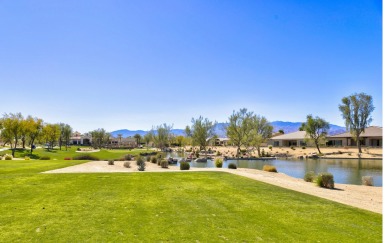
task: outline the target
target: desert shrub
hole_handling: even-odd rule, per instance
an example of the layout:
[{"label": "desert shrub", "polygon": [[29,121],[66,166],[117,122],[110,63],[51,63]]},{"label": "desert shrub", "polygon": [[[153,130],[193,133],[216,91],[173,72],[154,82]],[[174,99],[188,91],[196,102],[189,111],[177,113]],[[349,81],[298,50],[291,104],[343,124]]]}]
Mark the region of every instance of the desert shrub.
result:
[{"label": "desert shrub", "polygon": [[302,149],[306,149],[306,147],[304,146],[302,146]]},{"label": "desert shrub", "polygon": [[4,160],[12,160],[13,158],[14,157],[10,154],[5,154],[4,156]]},{"label": "desert shrub", "polygon": [[313,182],[315,180],[315,176],[316,176],[314,172],[315,171],[308,171],[310,172],[306,172],[306,174],[304,176],[304,181],[309,182]]},{"label": "desert shrub", "polygon": [[151,156],[149,155],[147,156],[146,157],[146,161],[149,162],[151,161]]},{"label": "desert shrub", "polygon": [[295,150],[295,148],[293,146],[289,147],[293,150]]},{"label": "desert shrub", "polygon": [[160,166],[161,164],[162,159],[161,158],[157,158],[157,165]]},{"label": "desert shrub", "polygon": [[108,163],[108,165],[114,165],[114,160],[109,160]]},{"label": "desert shrub", "polygon": [[268,146],[269,150],[273,151],[272,150],[273,146],[271,145]]},{"label": "desert shrub", "polygon": [[129,161],[133,159],[133,156],[130,154],[126,154],[123,158],[124,161]]},{"label": "desert shrub", "polygon": [[65,157],[64,160],[71,160],[73,159],[69,157]]},{"label": "desert shrub", "polygon": [[40,160],[50,160],[51,159],[50,156],[43,156],[38,159]]},{"label": "desert shrub", "polygon": [[219,156],[221,156],[223,154],[219,151],[217,151],[216,155]]},{"label": "desert shrub", "polygon": [[160,164],[162,168],[168,168],[168,161],[166,159],[162,159],[164,160],[161,160]]},{"label": "desert shrub", "polygon": [[180,162],[180,170],[189,170],[190,168],[190,163],[186,162]]},{"label": "desert shrub", "polygon": [[265,157],[266,155],[264,149],[262,149],[261,152],[261,157]]},{"label": "desert shrub", "polygon": [[269,165],[264,165],[263,168],[264,171],[271,172],[277,172],[277,170],[275,166]]},{"label": "desert shrub", "polygon": [[87,154],[83,154],[75,156],[74,155],[73,160],[99,160],[99,158],[93,155]]},{"label": "desert shrub", "polygon": [[351,156],[351,153],[348,153],[349,156]]},{"label": "desert shrub", "polygon": [[124,162],[123,166],[126,168],[130,168],[130,163],[131,162],[127,161],[125,162]]},{"label": "desert shrub", "polygon": [[229,163],[228,166],[229,169],[237,169],[237,168],[236,164],[232,163]]},{"label": "desert shrub", "polygon": [[77,151],[81,151],[81,148],[77,148]]},{"label": "desert shrub", "polygon": [[157,163],[157,158],[158,157],[154,156],[152,157],[151,158],[151,162],[155,164]]},{"label": "desert shrub", "polygon": [[372,186],[374,185],[373,182],[373,177],[371,176],[363,176],[362,179],[362,185],[368,186]]},{"label": "desert shrub", "polygon": [[215,166],[218,168],[222,168],[223,162],[221,158],[217,158],[215,161]]},{"label": "desert shrub", "polygon": [[137,167],[138,166],[139,166],[143,163],[145,163],[144,158],[142,156],[138,156],[136,160]]},{"label": "desert shrub", "polygon": [[139,164],[137,160],[138,170],[139,171],[145,171],[145,161],[143,159],[139,161]]},{"label": "desert shrub", "polygon": [[317,176],[316,180],[316,184],[321,187],[333,189],[334,187],[334,181],[333,174],[325,172],[326,173],[321,173]]},{"label": "desert shrub", "polygon": [[25,160],[30,160],[30,157],[29,156],[25,156]]}]

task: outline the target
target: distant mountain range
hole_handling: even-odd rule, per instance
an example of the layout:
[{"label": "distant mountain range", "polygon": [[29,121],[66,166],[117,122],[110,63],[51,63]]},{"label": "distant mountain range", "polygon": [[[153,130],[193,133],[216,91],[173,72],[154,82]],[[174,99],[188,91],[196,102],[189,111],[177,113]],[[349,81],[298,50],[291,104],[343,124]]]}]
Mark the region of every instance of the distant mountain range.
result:
[{"label": "distant mountain range", "polygon": [[[283,130],[286,134],[294,132],[299,130],[300,125],[301,126],[302,122],[289,122],[279,121],[270,122],[274,129],[273,130],[274,132],[278,132],[279,130]],[[126,137],[133,136],[136,134],[138,134],[142,136],[146,134],[148,131],[140,130],[136,130],[120,129],[122,130],[118,130],[111,132],[112,137],[116,137],[119,135],[117,134],[122,134],[122,137]],[[228,123],[217,123],[214,131],[218,137],[226,137],[225,127],[227,127]],[[345,127],[338,126],[336,125],[330,124],[329,134],[332,135],[342,133],[346,131]],[[184,129],[172,129],[171,132],[175,135],[177,136],[181,135],[185,135]]]}]

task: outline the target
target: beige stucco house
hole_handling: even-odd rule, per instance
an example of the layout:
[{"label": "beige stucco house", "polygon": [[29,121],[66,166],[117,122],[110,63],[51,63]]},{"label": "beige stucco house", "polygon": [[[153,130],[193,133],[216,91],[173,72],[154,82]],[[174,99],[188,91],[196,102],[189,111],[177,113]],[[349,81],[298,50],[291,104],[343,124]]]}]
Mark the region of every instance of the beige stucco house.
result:
[{"label": "beige stucco house", "polygon": [[[361,145],[364,146],[378,147],[382,147],[383,138],[383,134],[382,127],[375,126],[371,126],[366,128],[364,132],[360,135],[361,139]],[[356,146],[356,142],[353,138],[352,134],[350,132],[346,132],[344,133],[338,134],[331,136],[327,137],[327,145],[330,146]]]},{"label": "beige stucco house", "polygon": [[276,147],[280,147],[299,146],[306,146],[305,140],[304,142],[306,132],[304,131],[296,131],[298,132],[294,132],[286,134],[280,135],[273,137],[270,138],[268,144],[273,146]]}]

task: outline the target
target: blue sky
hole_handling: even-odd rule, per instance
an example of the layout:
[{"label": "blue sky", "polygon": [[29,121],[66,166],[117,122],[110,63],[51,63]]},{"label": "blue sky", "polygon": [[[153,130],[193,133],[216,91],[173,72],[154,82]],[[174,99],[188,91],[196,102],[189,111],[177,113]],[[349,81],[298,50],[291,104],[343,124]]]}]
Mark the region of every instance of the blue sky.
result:
[{"label": "blue sky", "polygon": [[0,1],[0,73],[1,93],[0,112],[20,112],[43,118],[47,122],[66,122],[76,130],[86,132],[101,127],[111,131],[124,128],[146,130],[163,123],[174,124],[174,128],[182,128],[191,123],[191,118],[201,116],[224,123],[233,111],[244,107],[273,121],[304,121],[307,114],[319,116],[333,124],[344,125],[338,107],[342,97],[355,93],[364,92],[373,96],[375,109],[372,124],[382,126],[382,2],[370,0],[362,1],[291,1],[268,0],[260,1],[97,1]]}]

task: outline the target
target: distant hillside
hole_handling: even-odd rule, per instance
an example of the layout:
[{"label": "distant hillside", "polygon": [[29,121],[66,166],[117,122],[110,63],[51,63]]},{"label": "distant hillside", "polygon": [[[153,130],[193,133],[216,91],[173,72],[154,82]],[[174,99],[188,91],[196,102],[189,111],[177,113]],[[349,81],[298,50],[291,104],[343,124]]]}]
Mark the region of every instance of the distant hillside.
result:
[{"label": "distant hillside", "polygon": [[[300,126],[302,122],[290,122],[279,121],[275,121],[270,123],[274,127],[273,132],[277,132],[282,129],[285,133],[289,133],[293,132],[298,131]],[[112,136],[117,137],[118,134],[122,134],[122,137],[126,137],[133,136],[136,134],[140,134],[141,136],[145,135],[148,131],[138,130],[133,131],[125,129],[115,131],[111,132]],[[218,137],[227,137],[225,128],[227,127],[228,123],[217,123],[214,131]],[[346,131],[345,127],[338,126],[336,125],[330,124],[329,134],[332,135],[345,132]],[[185,134],[184,129],[173,129],[171,132],[176,135],[183,135]]]}]

